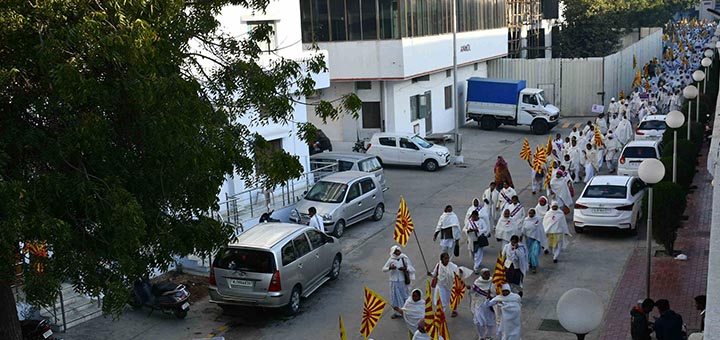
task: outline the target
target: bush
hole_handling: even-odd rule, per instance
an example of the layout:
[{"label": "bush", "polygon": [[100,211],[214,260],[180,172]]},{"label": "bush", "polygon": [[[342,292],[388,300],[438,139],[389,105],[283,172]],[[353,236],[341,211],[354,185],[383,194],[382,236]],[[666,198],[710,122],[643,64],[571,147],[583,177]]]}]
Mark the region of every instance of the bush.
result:
[{"label": "bush", "polygon": [[[698,144],[682,139],[678,137],[677,153],[678,155],[678,163],[682,162],[686,162],[690,164],[694,167],[696,163],[697,155],[698,157],[699,149]],[[672,139],[669,143],[664,143],[664,148],[662,152],[661,157],[673,157],[673,144]]]},{"label": "bush", "polygon": [[[684,211],[686,202],[685,193],[682,187],[678,184],[670,182],[661,182],[653,186],[653,220],[652,231],[653,239],[664,247],[668,255],[673,253],[674,247],[674,243],[677,237],[677,231],[681,222],[681,217]],[[647,206],[648,194],[643,200],[643,211],[647,212]]]},{"label": "bush", "polygon": [[[700,124],[701,123],[692,122],[691,129],[691,139],[697,146],[701,146],[704,138],[704,125]],[[662,138],[663,143],[666,147],[672,143],[673,137],[673,129],[667,128]],[[687,122],[677,129],[678,135],[678,140],[687,140]]]},{"label": "bush", "polygon": [[[695,174],[695,168],[692,164],[682,161],[678,156],[677,169],[677,183],[683,188],[689,188],[692,182],[693,178]],[[672,182],[672,155],[669,156],[663,156],[661,160],[665,167],[665,176],[662,181]]]},{"label": "bush", "polygon": [[[711,114],[711,107],[708,96],[701,94],[700,97],[700,124],[704,125],[708,119],[707,114]],[[692,121],[696,123],[697,117],[697,104],[695,100],[693,100],[692,105]],[[687,108],[689,102],[685,101],[681,108],[681,112],[687,117]]]}]

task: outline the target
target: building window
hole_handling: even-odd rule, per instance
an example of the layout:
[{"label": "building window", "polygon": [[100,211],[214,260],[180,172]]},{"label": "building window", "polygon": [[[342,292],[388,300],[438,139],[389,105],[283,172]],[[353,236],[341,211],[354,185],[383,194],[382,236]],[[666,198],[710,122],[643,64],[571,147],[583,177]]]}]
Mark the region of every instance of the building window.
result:
[{"label": "building window", "polygon": [[372,88],[372,82],[370,81],[359,81],[355,82],[355,89],[358,90],[371,90]]},{"label": "building window", "polygon": [[478,63],[474,63],[474,70],[477,71],[478,69]]},{"label": "building window", "polygon": [[422,81],[428,81],[430,80],[430,76],[429,75],[426,75],[417,77],[411,79],[411,83],[416,83]]},{"label": "building window", "polygon": [[380,102],[362,102],[362,129],[381,129],[382,123],[381,117],[380,106]]},{"label": "building window", "polygon": [[377,19],[376,0],[360,0],[361,13],[362,35],[362,40],[378,40],[377,31]]},{"label": "building window", "polygon": [[452,76],[452,70],[446,70],[446,78],[448,78]]},{"label": "building window", "polygon": [[410,97],[411,121],[422,119],[428,117],[430,113],[430,103],[431,93],[432,92],[428,91],[423,94],[417,95]]},{"label": "building window", "polygon": [[453,92],[452,85],[451,85],[444,87],[444,93],[445,109],[448,109],[452,108],[452,104]]},{"label": "building window", "polygon": [[330,29],[331,41],[340,41],[347,40],[346,33],[346,22],[345,13],[346,15],[345,7],[343,1],[329,1],[330,9],[330,21],[331,25]]},{"label": "building window", "polygon": [[247,27],[248,33],[256,29],[266,25],[270,28],[272,33],[268,34],[268,40],[263,42],[259,42],[261,50],[265,52],[269,52],[277,50],[276,29],[276,21],[247,21]]}]

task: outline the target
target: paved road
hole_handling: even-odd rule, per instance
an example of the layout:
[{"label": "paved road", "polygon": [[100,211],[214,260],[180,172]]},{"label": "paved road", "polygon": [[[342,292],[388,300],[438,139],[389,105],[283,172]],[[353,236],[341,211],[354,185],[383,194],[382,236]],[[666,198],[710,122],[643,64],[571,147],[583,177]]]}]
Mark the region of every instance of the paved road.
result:
[{"label": "paved road", "polygon": [[[481,131],[473,123],[463,129],[465,167],[450,166],[432,174],[413,168],[390,168],[385,170],[389,191],[385,193],[388,212],[380,222],[364,222],[349,228],[341,241],[346,253],[340,278],[329,283],[303,302],[301,313],[294,318],[286,318],[274,312],[241,310],[231,315],[223,315],[220,309],[206,302],[195,303],[187,319],[179,321],[168,315],[154,314],[148,317],[147,312],[129,311],[118,321],[98,319],[72,329],[62,336],[67,340],[94,339],[114,339],[181,340],[199,338],[212,334],[221,335],[228,339],[337,339],[337,315],[342,315],[350,339],[361,339],[359,332],[363,287],[368,286],[386,298],[390,298],[387,277],[380,269],[388,257],[392,240],[394,217],[401,195],[405,197],[429,266],[437,262],[439,245],[432,242],[432,233],[438,217],[447,203],[453,205],[460,217],[464,214],[472,198],[480,196],[493,177],[493,168],[497,155],[503,155],[508,161],[521,202],[527,207],[535,205],[536,199],[529,190],[530,170],[525,162],[517,157],[524,137],[528,137],[532,147],[547,142],[547,136],[530,135],[527,128],[503,127],[493,132]],[[563,292],[576,287],[585,287],[597,292],[605,301],[609,301],[637,238],[611,231],[597,230],[575,236],[557,264],[553,264],[549,256],[543,256],[538,274],[529,274],[525,279],[525,296],[523,300],[523,339],[576,339],[572,334],[539,330],[543,320],[556,320],[555,304]],[[460,316],[449,320],[449,330],[454,339],[476,339],[469,308],[469,297],[459,307]],[[372,334],[373,339],[404,339],[408,335],[402,319],[392,320],[388,309]],[[425,268],[414,237],[405,250],[420,273]],[[499,246],[492,240],[483,262],[486,267],[493,268]],[[553,131],[567,135],[572,126],[579,125],[587,119],[567,119]],[[455,263],[472,268],[472,261],[464,250]],[[587,338],[596,339],[598,334],[590,333]],[[575,186],[576,194],[582,190],[582,186]]]}]

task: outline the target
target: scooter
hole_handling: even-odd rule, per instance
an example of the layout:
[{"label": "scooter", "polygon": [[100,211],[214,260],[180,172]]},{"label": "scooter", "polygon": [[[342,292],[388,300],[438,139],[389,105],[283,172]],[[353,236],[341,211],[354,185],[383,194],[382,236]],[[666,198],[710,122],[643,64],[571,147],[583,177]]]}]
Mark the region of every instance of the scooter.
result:
[{"label": "scooter", "polygon": [[364,153],[368,152],[367,151],[367,147],[364,140],[362,140],[359,138],[359,134],[360,133],[356,134],[357,139],[352,149],[353,152]]},{"label": "scooter", "polygon": [[40,320],[31,320],[28,319],[20,321],[22,335],[24,340],[56,340],[52,337],[53,333],[49,324],[47,320],[44,319]]},{"label": "scooter", "polygon": [[280,220],[272,217],[271,215],[274,213],[274,210],[272,210],[262,214],[259,219],[259,223],[274,222],[280,222]]},{"label": "scooter", "polygon": [[130,305],[136,308],[145,307],[149,307],[151,311],[160,310],[165,313],[173,313],[177,318],[182,319],[186,317],[190,307],[189,300],[190,294],[184,285],[170,282],[161,282],[150,285],[149,280],[145,279],[136,282],[132,291]]}]

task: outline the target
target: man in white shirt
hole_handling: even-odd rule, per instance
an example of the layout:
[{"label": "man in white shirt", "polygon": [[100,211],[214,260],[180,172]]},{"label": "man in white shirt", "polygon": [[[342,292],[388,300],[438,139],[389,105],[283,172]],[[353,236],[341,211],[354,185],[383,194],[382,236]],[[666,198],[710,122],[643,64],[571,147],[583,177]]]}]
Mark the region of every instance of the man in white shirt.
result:
[{"label": "man in white shirt", "polygon": [[453,207],[449,205],[445,207],[443,214],[440,217],[433,237],[433,241],[436,241],[438,236],[440,236],[440,249],[441,253],[454,254],[454,248],[455,244],[460,238],[460,226],[458,217],[453,211]]},{"label": "man in white shirt", "polygon": [[324,221],[320,215],[317,212],[315,207],[311,207],[308,209],[309,219],[310,219],[308,225],[324,233],[325,231],[324,225]]},{"label": "man in white shirt", "polygon": [[496,182],[491,182],[488,188],[484,192],[481,198],[483,202],[487,201],[490,208],[489,210],[490,214],[490,219],[492,223],[495,223],[497,213],[496,213],[494,208],[498,199],[498,195],[499,195],[497,190],[495,190],[496,186]]}]

